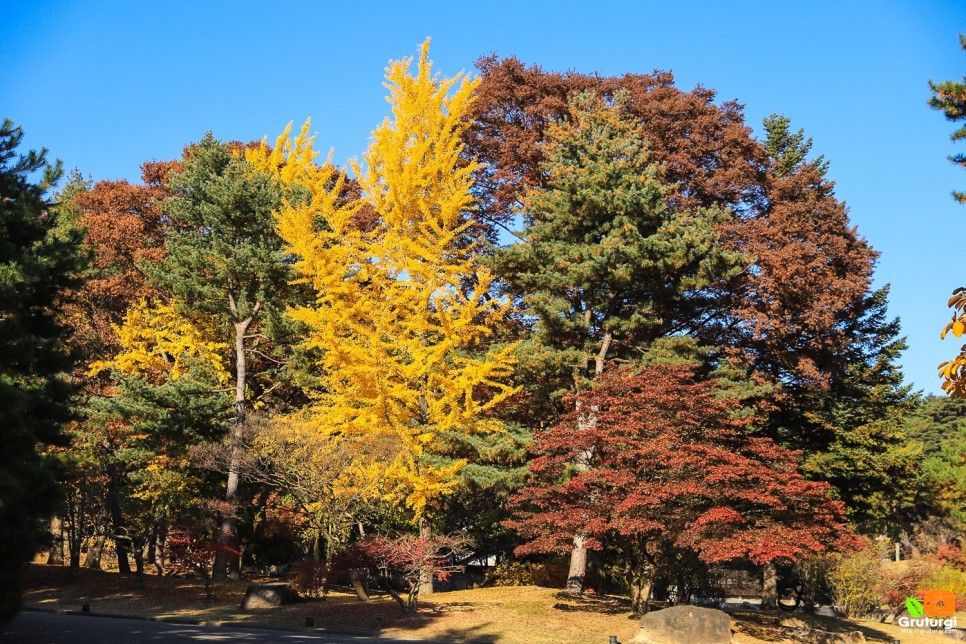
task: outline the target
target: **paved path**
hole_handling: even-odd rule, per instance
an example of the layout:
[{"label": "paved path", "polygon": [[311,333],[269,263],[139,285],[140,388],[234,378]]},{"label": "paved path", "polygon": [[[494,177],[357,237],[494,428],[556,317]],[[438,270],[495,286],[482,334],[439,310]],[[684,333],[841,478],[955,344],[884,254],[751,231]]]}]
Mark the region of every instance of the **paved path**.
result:
[{"label": "paved path", "polygon": [[13,621],[0,626],[0,644],[154,644],[171,643],[182,644],[208,642],[229,644],[234,642],[256,644],[316,644],[320,643],[341,644],[400,644],[405,641],[346,635],[335,635],[230,627],[209,627],[108,617],[31,612],[21,612]]}]

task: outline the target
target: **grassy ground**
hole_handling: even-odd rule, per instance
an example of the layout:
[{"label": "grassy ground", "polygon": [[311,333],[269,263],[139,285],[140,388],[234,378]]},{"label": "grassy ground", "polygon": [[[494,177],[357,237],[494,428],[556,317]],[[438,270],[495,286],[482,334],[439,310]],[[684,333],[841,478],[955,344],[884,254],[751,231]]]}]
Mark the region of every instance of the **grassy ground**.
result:
[{"label": "grassy ground", "polygon": [[[612,597],[571,598],[558,590],[535,587],[490,588],[436,594],[420,603],[419,615],[407,617],[391,599],[377,596],[364,604],[349,592],[331,592],[325,601],[312,600],[277,608],[243,612],[238,609],[248,584],[269,580],[252,579],[216,583],[214,600],[206,602],[203,582],[192,578],[145,576],[145,591],[135,591],[133,577],[107,572],[80,570],[71,578],[62,567],[33,565],[29,572],[25,601],[28,608],[79,612],[84,603],[89,604],[91,613],[212,624],[229,624],[297,630],[304,628],[306,616],[314,618],[315,630],[415,639],[430,639],[480,643],[492,643],[603,644],[610,635],[617,635],[620,642],[628,643],[638,631],[637,620],[631,617],[625,601]],[[892,643],[895,638],[906,644],[928,644],[954,641],[942,635],[902,633],[898,626],[810,616],[800,618],[826,631],[861,630],[868,641]],[[736,644],[791,642],[788,632],[778,623],[783,616],[744,610],[733,615]],[[959,615],[960,624],[966,624],[966,615]]]}]

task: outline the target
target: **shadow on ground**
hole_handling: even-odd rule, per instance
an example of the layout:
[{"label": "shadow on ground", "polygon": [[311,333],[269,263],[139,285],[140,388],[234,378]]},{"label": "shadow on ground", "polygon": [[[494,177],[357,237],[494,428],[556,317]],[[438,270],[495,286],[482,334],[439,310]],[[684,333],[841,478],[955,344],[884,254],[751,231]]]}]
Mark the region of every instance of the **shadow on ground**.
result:
[{"label": "shadow on ground", "polygon": [[605,595],[593,595],[573,596],[565,592],[559,592],[554,596],[557,602],[553,604],[553,608],[564,612],[585,612],[609,615],[616,615],[630,612],[630,602],[623,598]]},{"label": "shadow on ground", "polygon": [[812,628],[833,632],[859,631],[869,642],[887,642],[891,644],[895,639],[886,632],[867,625],[841,621],[834,618],[787,612],[762,612],[754,610],[738,610],[727,610],[733,621],[733,627],[745,634],[766,642],[776,642],[787,641],[793,631],[781,626],[782,619],[792,618],[803,621]]}]

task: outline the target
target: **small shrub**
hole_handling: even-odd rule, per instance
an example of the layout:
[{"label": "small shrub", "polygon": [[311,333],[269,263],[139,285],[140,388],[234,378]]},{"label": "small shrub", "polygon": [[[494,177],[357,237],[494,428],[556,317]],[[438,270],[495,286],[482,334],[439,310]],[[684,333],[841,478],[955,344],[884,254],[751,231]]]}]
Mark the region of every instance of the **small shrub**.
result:
[{"label": "small shrub", "polygon": [[565,585],[567,572],[559,564],[547,563],[536,563],[512,561],[505,561],[486,574],[485,584],[496,586],[523,586],[532,585],[546,587],[561,587]]},{"label": "small shrub", "polygon": [[324,564],[311,560],[304,560],[291,565],[286,575],[287,582],[302,596],[316,598],[324,597],[328,591],[329,575],[328,569]]},{"label": "small shrub", "polygon": [[886,565],[880,561],[880,568],[882,580],[880,585],[885,589],[881,598],[881,603],[886,606],[892,615],[896,616],[906,608],[906,597],[922,597],[921,588],[927,573],[921,561],[901,562]]},{"label": "small shrub", "polygon": [[820,554],[800,561],[795,564],[792,571],[793,578],[797,584],[801,600],[806,610],[813,610],[815,606],[832,602],[832,592],[829,582],[829,574],[832,567],[835,563],[833,557],[827,554]]},{"label": "small shrub", "polygon": [[951,566],[941,565],[933,568],[925,577],[921,583],[920,592],[927,590],[943,590],[952,592],[956,597],[956,610],[966,610],[966,573]]},{"label": "small shrub", "polygon": [[872,544],[867,544],[866,548],[850,555],[840,555],[828,572],[827,576],[836,608],[850,618],[862,617],[879,609],[886,590],[883,586],[882,567],[882,556],[880,550]]}]

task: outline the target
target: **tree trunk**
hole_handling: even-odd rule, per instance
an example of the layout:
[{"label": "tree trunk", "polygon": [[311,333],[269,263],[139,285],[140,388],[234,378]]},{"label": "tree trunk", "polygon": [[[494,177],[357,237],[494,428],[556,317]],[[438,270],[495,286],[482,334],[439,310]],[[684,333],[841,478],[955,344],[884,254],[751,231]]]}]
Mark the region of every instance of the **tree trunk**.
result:
[{"label": "tree trunk", "polygon": [[235,330],[236,385],[235,390],[235,421],[232,429],[229,468],[226,490],[226,510],[222,517],[217,552],[212,574],[214,579],[223,579],[229,576],[234,579],[240,578],[240,563],[238,555],[237,509],[240,505],[240,466],[243,449],[243,433],[246,416],[245,400],[247,369],[244,338],[253,319],[253,316],[234,324]]},{"label": "tree trunk", "polygon": [[63,527],[61,518],[55,514],[51,519],[49,528],[52,541],[48,552],[47,565],[64,565],[63,540]]},{"label": "tree trunk", "polygon": [[[587,572],[587,552],[585,547],[586,535],[574,535],[574,547],[571,553],[570,565],[566,588],[567,592],[572,595],[578,595],[582,594]],[[595,357],[594,371],[596,379],[600,377],[603,372],[607,354],[612,341],[612,334],[608,330],[604,335],[599,352]],[[580,416],[578,420],[579,429],[590,429],[596,425],[596,409],[592,408],[589,412]],[[575,464],[579,472],[588,469],[593,454],[587,453],[582,456],[583,461]],[[585,312],[585,318],[589,327],[592,316],[589,308]],[[590,367],[585,363],[584,371]]]},{"label": "tree trunk", "polygon": [[157,561],[158,523],[154,521],[151,526],[150,535],[148,541],[146,557],[145,563],[148,565],[156,565]]},{"label": "tree trunk", "polygon": [[81,550],[84,536],[84,532],[83,528],[84,524],[83,513],[80,512],[81,520],[73,525],[68,531],[68,546],[70,562],[70,568],[77,570],[80,566],[80,562]]},{"label": "tree trunk", "polygon": [[393,588],[391,576],[387,568],[383,568],[381,576],[382,584],[384,588],[392,598],[394,600],[398,603],[407,614],[410,613],[410,609],[406,599],[405,599]]},{"label": "tree trunk", "polygon": [[640,575],[635,577],[634,581],[630,584],[631,604],[632,612],[638,615],[643,615],[649,611],[649,601],[653,585],[653,578],[649,575]]},{"label": "tree trunk", "polygon": [[356,568],[352,568],[350,571],[350,582],[359,600],[364,602],[369,601],[369,597],[361,576],[360,569]]},{"label": "tree trunk", "polygon": [[116,476],[112,473],[110,485],[107,496],[107,502],[113,525],[116,552],[118,564],[118,569],[121,574],[130,574],[131,570],[128,555],[130,548],[130,539],[124,521],[117,490]]},{"label": "tree trunk", "polygon": [[107,522],[106,517],[99,522],[99,529],[95,537],[94,542],[88,551],[84,563],[84,567],[88,569],[97,570],[101,570],[101,559],[106,542]]},{"label": "tree trunk", "polygon": [[778,604],[778,578],[777,569],[774,563],[769,563],[764,565],[763,570],[763,584],[761,600],[761,610],[777,610]]},{"label": "tree trunk", "polygon": [[586,576],[587,560],[587,551],[585,547],[585,543],[586,539],[584,535],[576,535],[573,540],[574,546],[571,555],[570,566],[566,586],[566,591],[572,595],[579,595],[583,592],[584,582]]},{"label": "tree trunk", "polygon": [[167,518],[161,520],[157,527],[156,539],[153,545],[153,563],[158,574],[165,575],[164,546],[167,539]]},{"label": "tree trunk", "polygon": [[[419,595],[424,597],[433,594],[433,580],[434,576],[432,564],[430,564],[422,570],[419,583]],[[420,516],[419,522],[420,538],[428,541],[432,539],[432,527],[424,516]]]},{"label": "tree trunk", "polygon": [[135,562],[135,590],[140,591],[144,590],[144,553],[145,541],[143,537],[139,537],[131,540],[132,550]]}]

